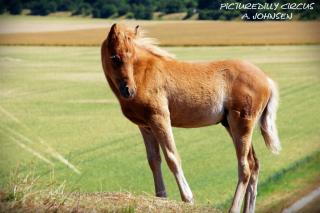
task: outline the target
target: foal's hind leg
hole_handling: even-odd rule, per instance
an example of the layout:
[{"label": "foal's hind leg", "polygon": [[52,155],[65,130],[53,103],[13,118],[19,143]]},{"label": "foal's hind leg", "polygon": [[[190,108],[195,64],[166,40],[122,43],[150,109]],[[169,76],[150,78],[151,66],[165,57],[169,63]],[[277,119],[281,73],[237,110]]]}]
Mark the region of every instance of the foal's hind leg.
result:
[{"label": "foal's hind leg", "polygon": [[250,149],[248,157],[249,165],[251,171],[251,175],[248,186],[246,191],[244,205],[244,212],[247,213],[254,213],[255,211],[255,204],[257,193],[257,187],[259,171],[259,165],[258,158],[257,160],[252,144]]},{"label": "foal's hind leg", "polygon": [[156,196],[159,197],[165,197],[167,196],[165,186],[163,180],[161,169],[161,158],[160,154],[159,145],[150,129],[149,128],[139,127],[140,130],[143,137],[146,149],[148,162],[153,174],[155,188]]},{"label": "foal's hind leg", "polygon": [[227,116],[228,122],[233,139],[234,145],[235,145],[238,163],[238,182],[231,207],[229,211],[232,212],[240,212],[242,203],[249,181],[251,175],[251,171],[249,166],[248,157],[249,151],[250,151],[252,135],[254,123],[254,119],[249,116],[241,114],[240,112],[235,110],[231,110]]}]

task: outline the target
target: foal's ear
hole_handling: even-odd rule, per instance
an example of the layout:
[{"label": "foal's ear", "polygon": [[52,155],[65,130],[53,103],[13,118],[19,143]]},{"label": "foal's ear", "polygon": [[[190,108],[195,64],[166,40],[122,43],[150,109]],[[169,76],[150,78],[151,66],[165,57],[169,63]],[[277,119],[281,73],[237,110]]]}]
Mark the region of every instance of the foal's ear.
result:
[{"label": "foal's ear", "polygon": [[135,36],[139,35],[138,34],[139,25],[138,24],[135,28]]},{"label": "foal's ear", "polygon": [[115,23],[111,26],[110,31],[110,33],[115,33],[116,32],[117,24]]}]

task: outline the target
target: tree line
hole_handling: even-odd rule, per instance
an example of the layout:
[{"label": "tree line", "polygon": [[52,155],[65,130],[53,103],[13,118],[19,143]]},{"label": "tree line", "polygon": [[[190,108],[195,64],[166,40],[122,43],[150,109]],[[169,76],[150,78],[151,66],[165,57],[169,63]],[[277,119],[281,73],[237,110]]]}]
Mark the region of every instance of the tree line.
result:
[{"label": "tree line", "polygon": [[[38,15],[45,16],[51,13],[61,11],[70,11],[74,15],[92,16],[94,18],[113,18],[124,17],[128,19],[144,19],[149,20],[154,18],[155,11],[161,14],[168,14],[181,12],[185,12],[185,20],[197,14],[198,19],[205,20],[228,20],[239,19],[241,15],[245,13],[252,14],[258,12],[257,10],[221,10],[220,7],[221,3],[231,2],[252,3],[254,2],[250,0],[228,0],[230,1],[222,0],[138,0],[0,0],[0,14],[7,12],[13,15],[21,14],[23,9],[30,9],[30,15]],[[258,0],[253,3],[289,3],[293,2],[304,3],[310,3],[315,2],[314,10],[295,10],[289,11],[294,14],[297,19],[302,20],[309,20],[320,19],[320,13],[319,4],[317,1],[305,0]]]}]

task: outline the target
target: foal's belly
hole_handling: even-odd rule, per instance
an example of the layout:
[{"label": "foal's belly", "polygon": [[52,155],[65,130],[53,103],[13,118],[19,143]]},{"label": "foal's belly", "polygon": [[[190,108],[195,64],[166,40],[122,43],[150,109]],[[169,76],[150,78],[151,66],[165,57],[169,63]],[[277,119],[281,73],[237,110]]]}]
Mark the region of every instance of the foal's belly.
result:
[{"label": "foal's belly", "polygon": [[182,106],[178,109],[170,110],[171,123],[173,127],[193,128],[206,126],[216,124],[220,122],[222,120],[223,116],[223,108],[219,106],[212,106],[207,108],[199,107],[191,108],[186,106]]}]

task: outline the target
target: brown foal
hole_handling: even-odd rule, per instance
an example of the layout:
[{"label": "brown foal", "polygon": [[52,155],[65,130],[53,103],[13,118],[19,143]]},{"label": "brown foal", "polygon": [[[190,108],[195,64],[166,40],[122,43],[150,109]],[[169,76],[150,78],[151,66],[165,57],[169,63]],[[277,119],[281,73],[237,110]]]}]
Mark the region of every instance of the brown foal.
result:
[{"label": "brown foal", "polygon": [[176,148],[172,131],[172,126],[176,127],[193,128],[221,123],[226,129],[232,138],[236,151],[238,163],[238,182],[231,207],[229,212],[240,212],[242,202],[244,197],[244,212],[254,212],[257,190],[257,186],[259,171],[259,164],[252,145],[252,135],[255,124],[258,122],[267,147],[274,153],[278,153],[281,149],[275,122],[278,99],[277,90],[273,81],[262,72],[259,68],[248,62],[237,60],[216,61],[204,63],[191,63],[175,60],[173,56],[153,44],[151,40],[138,35],[138,27],[133,30],[119,24],[114,24],[101,47],[102,63],[106,78],[112,90],[118,99],[123,113],[129,120],[138,125],[144,140],[148,160],[154,179],[156,196],[166,197],[166,191],[161,170],[160,147],[163,152],[168,165],[174,176],[178,185],[182,200],[186,202],[193,202],[193,196],[183,172],[180,159]]}]

